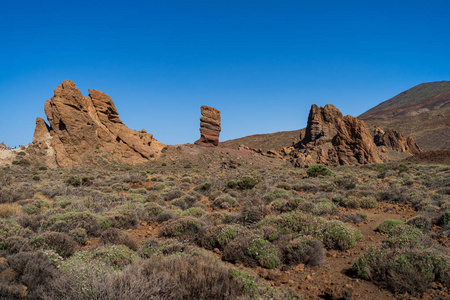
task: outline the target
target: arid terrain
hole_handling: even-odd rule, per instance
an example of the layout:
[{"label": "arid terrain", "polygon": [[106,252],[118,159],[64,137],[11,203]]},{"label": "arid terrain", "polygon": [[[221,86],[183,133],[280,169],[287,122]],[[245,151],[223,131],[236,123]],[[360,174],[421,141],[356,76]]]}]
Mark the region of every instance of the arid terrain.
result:
[{"label": "arid terrain", "polygon": [[[395,129],[407,136],[412,136],[421,148],[427,151],[446,150],[450,150],[450,81],[441,81],[420,84],[390,99],[383,102],[362,114],[358,118],[365,121],[369,128],[373,131],[375,127],[380,127],[384,129]],[[272,150],[278,150],[282,148],[298,142],[301,130],[297,130],[280,132],[267,134],[259,134],[221,142],[222,147],[235,148],[242,146],[246,146],[252,148],[259,148],[265,151]]]},{"label": "arid terrain", "polygon": [[[409,135],[384,127],[371,131],[363,121],[351,116],[344,116],[334,105],[312,106],[305,130],[282,133],[283,138],[277,141],[277,134],[250,137],[253,144],[240,147],[239,140],[219,144],[220,110],[205,106],[201,107],[200,138],[195,144],[164,145],[144,130],[134,132],[121,122],[111,98],[98,90],[91,90],[85,98],[72,81],[65,81],[55,89],[55,94],[45,105],[47,121],[38,118],[33,143],[16,150],[1,150],[0,187],[0,299],[450,299],[450,153],[446,150],[424,152]],[[278,145],[284,145],[273,151],[267,151]],[[297,137],[286,144],[292,135]]]}]

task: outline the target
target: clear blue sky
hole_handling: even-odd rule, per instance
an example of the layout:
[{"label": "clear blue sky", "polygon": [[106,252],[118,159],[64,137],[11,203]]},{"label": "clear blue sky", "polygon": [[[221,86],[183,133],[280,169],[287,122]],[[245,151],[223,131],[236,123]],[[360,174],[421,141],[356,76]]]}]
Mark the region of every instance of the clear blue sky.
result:
[{"label": "clear blue sky", "polygon": [[305,127],[310,105],[333,103],[345,114],[357,115],[405,90],[423,82],[450,80],[450,1],[378,0],[335,1],[231,0],[185,1],[153,0],[143,1],[40,1],[0,0],[0,140],[11,146],[32,142],[36,116],[45,118],[44,104],[53,94],[53,90],[65,79],[73,80],[86,97],[89,88],[103,91],[113,98],[122,120],[128,127],[139,130],[144,128],[162,142],[169,144],[192,143],[199,138],[200,105],[217,107],[222,113],[222,141],[253,134],[299,129]]}]

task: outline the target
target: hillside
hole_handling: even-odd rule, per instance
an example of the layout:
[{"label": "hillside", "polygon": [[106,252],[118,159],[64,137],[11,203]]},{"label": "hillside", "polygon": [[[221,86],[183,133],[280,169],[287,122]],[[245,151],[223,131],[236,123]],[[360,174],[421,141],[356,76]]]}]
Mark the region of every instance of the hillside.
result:
[{"label": "hillside", "polygon": [[240,146],[246,146],[251,148],[260,149],[264,151],[273,150],[278,150],[286,146],[290,146],[294,143],[299,141],[301,129],[300,130],[286,131],[279,132],[266,134],[258,134],[244,137],[223,142],[219,143],[220,147],[236,149]]},{"label": "hillside", "polygon": [[388,100],[383,102],[362,114],[358,117],[366,122],[370,128],[377,126],[384,128],[390,128],[398,130],[405,135],[411,135],[419,145],[426,150],[433,150],[450,149],[450,81],[440,81],[420,84]]}]

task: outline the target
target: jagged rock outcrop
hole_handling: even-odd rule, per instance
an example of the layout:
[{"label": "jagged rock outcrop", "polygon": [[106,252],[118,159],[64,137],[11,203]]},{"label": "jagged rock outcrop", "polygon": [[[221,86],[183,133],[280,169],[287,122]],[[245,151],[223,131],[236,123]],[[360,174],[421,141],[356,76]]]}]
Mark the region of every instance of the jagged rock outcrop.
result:
[{"label": "jagged rock outcrop", "polygon": [[389,129],[385,131],[378,127],[376,127],[374,131],[374,143],[378,146],[383,146],[389,149],[400,152],[405,152],[409,153],[413,155],[422,152],[421,148],[418,146],[412,137],[405,138],[402,133],[394,129]]},{"label": "jagged rock outcrop", "polygon": [[35,131],[33,139],[33,145],[42,150],[46,157],[49,166],[72,167],[79,165],[88,156],[94,156],[100,153],[106,154],[108,158],[128,164],[141,163],[158,156],[161,150],[165,145],[154,139],[152,134],[147,133],[143,130],[139,132],[128,128],[120,119],[116,108],[110,97],[98,90],[89,90],[89,97],[84,97],[72,81],[66,80],[55,89],[53,97],[45,103],[45,112],[49,125],[42,118],[37,118]]},{"label": "jagged rock outcrop", "polygon": [[305,167],[315,163],[321,163],[326,165],[335,164],[354,164],[381,163],[382,161],[378,153],[372,137],[365,123],[352,116],[348,115],[344,117],[340,111],[333,105],[328,104],[324,107],[319,107],[316,105],[312,105],[308,119],[308,123],[305,132],[301,135],[302,140],[291,149],[283,149],[283,152],[288,154],[292,163],[298,167]]},{"label": "jagged rock outcrop", "polygon": [[212,147],[218,146],[219,142],[219,137],[221,129],[221,120],[220,111],[212,107],[207,106],[203,105],[201,108],[201,112],[202,116],[200,119],[200,131],[201,135],[200,139],[195,142],[195,144],[203,146]]}]

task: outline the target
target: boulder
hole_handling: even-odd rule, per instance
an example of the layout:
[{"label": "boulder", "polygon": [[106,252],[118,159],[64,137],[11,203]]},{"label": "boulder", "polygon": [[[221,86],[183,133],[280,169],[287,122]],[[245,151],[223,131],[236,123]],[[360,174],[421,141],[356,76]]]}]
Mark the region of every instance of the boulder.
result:
[{"label": "boulder", "polygon": [[49,125],[42,118],[37,118],[33,144],[38,148],[46,148],[47,159],[54,159],[54,165],[62,167],[73,167],[82,163],[87,157],[97,156],[100,152],[107,154],[108,158],[128,164],[142,163],[158,156],[161,150],[165,145],[154,139],[152,134],[131,130],[120,120],[118,112],[111,98],[101,91],[95,90],[89,90],[89,97],[84,97],[72,81],[66,80],[55,89],[53,97],[44,104],[45,112]]},{"label": "boulder", "polygon": [[220,111],[212,107],[207,106],[203,105],[201,108],[201,112],[202,116],[200,118],[200,132],[201,136],[200,139],[195,142],[195,144],[203,146],[212,147],[216,147],[219,143],[219,139],[221,128],[221,120]]},{"label": "boulder", "polygon": [[412,155],[422,152],[422,150],[416,143],[412,137],[405,138],[402,133],[398,131],[393,129],[389,129],[385,131],[378,127],[376,127],[374,131],[374,143],[378,146],[383,146],[389,149],[400,152],[404,152],[408,153]]}]

